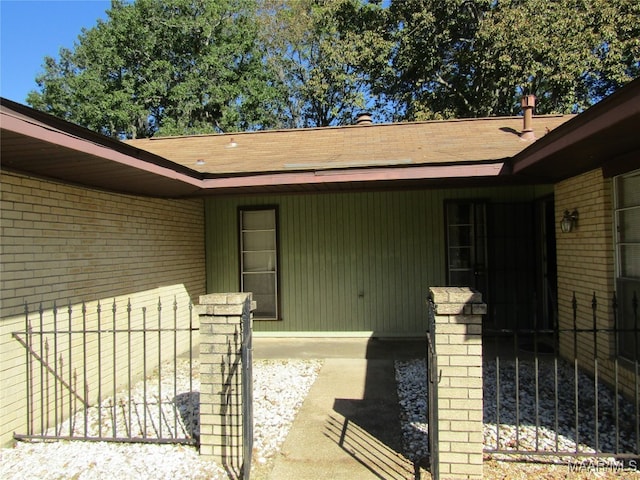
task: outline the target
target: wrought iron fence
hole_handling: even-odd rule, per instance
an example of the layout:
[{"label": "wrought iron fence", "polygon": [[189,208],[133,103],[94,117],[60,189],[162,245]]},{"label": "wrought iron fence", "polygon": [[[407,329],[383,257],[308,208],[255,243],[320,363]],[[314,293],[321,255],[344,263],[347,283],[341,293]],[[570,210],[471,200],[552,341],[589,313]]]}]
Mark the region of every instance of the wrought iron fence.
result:
[{"label": "wrought iron fence", "polygon": [[427,384],[428,432],[428,441],[431,476],[435,480],[439,480],[438,461],[438,394],[437,390],[438,386],[438,366],[435,345],[435,307],[432,299],[428,299],[428,320],[427,343],[427,362],[426,364]]},{"label": "wrought iron fence", "polygon": [[[483,333],[484,351],[484,381],[485,453],[496,455],[520,455],[530,458],[549,456],[572,458],[579,457],[605,457],[622,462],[640,458],[640,331],[637,296],[633,295],[631,310],[636,315],[630,328],[621,328],[618,322],[619,305],[614,295],[611,305],[613,317],[599,318],[598,300],[594,292],[589,308],[580,309],[574,292],[571,302],[572,322],[551,330],[531,329],[485,329]],[[634,337],[635,358],[624,358],[619,355],[616,346],[620,334]]]},{"label": "wrought iron fence", "polygon": [[253,432],[253,351],[252,333],[251,312],[251,299],[247,298],[244,304],[242,318],[242,345],[241,349],[242,365],[242,376],[243,422],[243,464],[242,468],[243,480],[249,480],[250,478],[254,437]]},{"label": "wrought iron fence", "polygon": [[26,385],[26,432],[14,434],[16,439],[54,439],[99,441],[197,444],[199,436],[198,365],[193,356],[194,337],[199,328],[194,325],[192,304],[180,310],[175,298],[167,314],[160,299],[154,309],[134,308],[129,301],[114,302],[106,308],[99,302],[91,309],[87,303],[59,308],[55,305],[46,311],[42,305],[32,312],[25,304],[25,331],[13,332],[13,337],[25,347]]}]

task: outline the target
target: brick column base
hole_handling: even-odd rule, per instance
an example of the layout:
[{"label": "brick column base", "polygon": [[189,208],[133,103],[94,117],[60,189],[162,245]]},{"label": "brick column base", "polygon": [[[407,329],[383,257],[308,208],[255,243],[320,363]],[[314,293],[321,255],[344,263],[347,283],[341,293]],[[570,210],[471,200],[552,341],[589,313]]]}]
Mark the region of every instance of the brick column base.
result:
[{"label": "brick column base", "polygon": [[482,315],[486,314],[487,308],[482,301],[481,294],[465,287],[430,287],[430,298],[434,305],[435,315],[435,350],[437,354],[438,373],[437,397],[438,413],[438,471],[443,479],[481,479],[483,474],[483,403],[482,352]]},{"label": "brick column base", "polygon": [[[243,307],[246,299],[251,299],[251,293],[216,293],[201,296],[197,308],[200,324],[200,456],[215,462],[226,470],[232,476],[238,475],[242,468],[243,459],[242,434],[243,430],[242,421],[241,364],[242,318]],[[252,312],[255,308],[255,302],[252,302]]]}]

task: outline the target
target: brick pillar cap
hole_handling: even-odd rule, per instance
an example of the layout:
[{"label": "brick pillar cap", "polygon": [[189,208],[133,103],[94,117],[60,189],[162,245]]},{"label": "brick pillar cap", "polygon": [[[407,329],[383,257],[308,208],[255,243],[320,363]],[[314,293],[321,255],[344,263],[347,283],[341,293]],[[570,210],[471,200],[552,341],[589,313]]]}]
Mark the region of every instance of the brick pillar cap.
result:
[{"label": "brick pillar cap", "polygon": [[215,293],[203,295],[199,296],[199,305],[232,305],[243,304],[247,298],[252,299],[252,293],[248,292],[234,292],[230,293]]},{"label": "brick pillar cap", "polygon": [[469,287],[429,287],[429,297],[435,305],[440,304],[452,303],[459,304],[479,304],[483,303],[481,293]]}]

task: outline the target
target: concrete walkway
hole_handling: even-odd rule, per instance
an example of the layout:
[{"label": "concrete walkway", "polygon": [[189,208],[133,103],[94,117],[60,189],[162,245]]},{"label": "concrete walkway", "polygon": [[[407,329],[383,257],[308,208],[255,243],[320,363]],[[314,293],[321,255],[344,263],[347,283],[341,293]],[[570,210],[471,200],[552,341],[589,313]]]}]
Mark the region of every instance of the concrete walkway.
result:
[{"label": "concrete walkway", "polygon": [[419,357],[423,349],[422,343],[405,341],[395,342],[369,341],[359,339],[321,340],[289,340],[257,339],[254,348],[256,358],[324,358],[324,364],[296,418],[270,473],[264,477],[273,480],[306,480],[412,479],[429,478],[429,475],[402,455],[402,440],[395,380],[394,359]]}]

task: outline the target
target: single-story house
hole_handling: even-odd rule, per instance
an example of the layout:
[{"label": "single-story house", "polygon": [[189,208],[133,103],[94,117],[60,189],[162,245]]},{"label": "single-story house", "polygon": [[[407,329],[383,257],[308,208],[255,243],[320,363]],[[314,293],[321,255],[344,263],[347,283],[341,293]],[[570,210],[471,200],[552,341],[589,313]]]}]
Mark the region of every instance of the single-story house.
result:
[{"label": "single-story house", "polygon": [[[6,444],[23,422],[24,347],[11,334],[25,329],[25,308],[51,310],[53,305],[130,300],[134,305],[153,304],[163,297],[189,304],[205,292],[252,291],[257,302],[254,325],[256,336],[362,336],[397,337],[423,335],[426,323],[425,299],[429,285],[469,285],[479,290],[488,306],[487,325],[503,327],[542,325],[548,327],[572,321],[571,296],[575,290],[580,305],[589,306],[593,292],[607,300],[617,290],[619,299],[628,299],[640,285],[640,80],[635,80],[580,115],[531,116],[531,103],[525,100],[523,117],[468,119],[375,125],[365,114],[352,126],[147,139],[120,142],[7,100],[1,100],[1,312],[0,443]],[[634,358],[635,344],[622,337],[605,346],[607,354]],[[608,300],[598,304],[603,322],[614,323]],[[571,231],[561,231],[564,212],[575,213]],[[618,321],[630,323],[633,311],[622,307]]]}]

